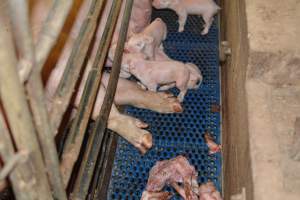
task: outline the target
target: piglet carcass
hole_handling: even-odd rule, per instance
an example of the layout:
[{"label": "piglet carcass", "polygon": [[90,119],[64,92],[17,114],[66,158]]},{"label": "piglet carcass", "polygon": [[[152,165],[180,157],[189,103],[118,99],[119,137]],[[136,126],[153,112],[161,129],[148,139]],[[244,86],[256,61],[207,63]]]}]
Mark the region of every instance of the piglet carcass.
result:
[{"label": "piglet carcass", "polygon": [[178,31],[180,32],[184,31],[184,28],[187,18],[188,15],[200,15],[202,16],[205,23],[204,28],[201,34],[204,35],[208,33],[213,21],[213,17],[220,9],[220,7],[212,0],[153,0],[153,1],[152,5],[157,9],[166,9],[166,8],[174,10],[177,14],[179,18],[178,23],[179,23],[179,27]]},{"label": "piglet carcass", "polygon": [[199,187],[197,181],[197,173],[194,167],[190,165],[187,159],[183,156],[177,156],[176,158],[168,160],[162,161],[158,161],[152,169],[151,169],[149,177],[146,188],[146,191],[151,192],[159,192],[167,185],[171,185],[173,186],[179,183],[184,184],[182,189],[180,185],[179,188],[174,188],[180,190],[180,195],[184,196],[186,200],[191,200],[196,198],[198,194],[198,189]]}]

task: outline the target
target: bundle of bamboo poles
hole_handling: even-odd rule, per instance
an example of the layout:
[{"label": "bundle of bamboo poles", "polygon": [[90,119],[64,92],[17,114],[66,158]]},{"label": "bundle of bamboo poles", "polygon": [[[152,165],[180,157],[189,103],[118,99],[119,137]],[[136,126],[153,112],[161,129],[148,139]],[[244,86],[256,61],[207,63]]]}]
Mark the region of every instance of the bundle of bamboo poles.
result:
[{"label": "bundle of bamboo poles", "polygon": [[[2,5],[7,5],[9,9],[4,6],[0,6],[0,118],[0,157],[4,164],[0,171],[0,182],[8,178],[16,199],[26,200],[37,199],[57,199],[61,200],[68,199],[66,190],[73,167],[81,149],[84,136],[100,83],[101,75],[119,13],[123,1],[114,0],[97,52],[97,56],[88,77],[78,112],[73,122],[63,151],[62,158],[67,158],[71,151],[76,152],[75,157],[71,162],[60,163],[55,142],[57,131],[69,104],[90,45],[95,34],[100,17],[106,2],[105,0],[92,0],[89,10],[68,60],[64,73],[54,97],[52,109],[48,111],[45,104],[45,93],[41,77],[41,71],[53,47],[56,43],[73,3],[71,0],[55,0],[41,31],[38,42],[34,45],[29,22],[28,0],[4,0]],[[98,177],[93,179],[94,174],[102,176],[100,171],[95,172],[95,165],[90,165],[100,159],[99,163],[103,163],[103,142],[111,142],[110,138],[104,135],[108,117],[113,101],[119,74],[121,61],[132,7],[133,0],[127,0],[124,12],[122,24],[111,74],[103,104],[94,128],[88,139],[88,145],[84,152],[84,156],[70,199],[85,199],[92,184],[95,189],[95,183],[99,184]]]}]

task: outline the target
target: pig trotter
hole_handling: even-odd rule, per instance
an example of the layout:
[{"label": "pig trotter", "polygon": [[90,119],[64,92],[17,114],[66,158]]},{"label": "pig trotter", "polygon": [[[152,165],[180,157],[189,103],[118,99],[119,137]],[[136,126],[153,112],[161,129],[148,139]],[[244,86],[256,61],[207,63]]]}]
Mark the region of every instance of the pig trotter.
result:
[{"label": "pig trotter", "polygon": [[151,101],[147,101],[147,105],[145,105],[145,107],[158,112],[163,113],[179,113],[183,112],[183,109],[180,103],[174,95],[170,93],[165,93],[161,92],[155,93],[156,92],[151,92]]},{"label": "pig trotter", "polygon": [[144,154],[152,147],[152,135],[147,131],[142,129],[148,127],[148,124],[145,123],[139,120],[129,116],[118,113],[111,117],[110,118],[108,122],[108,128],[116,132],[137,148],[138,148],[141,153]]}]

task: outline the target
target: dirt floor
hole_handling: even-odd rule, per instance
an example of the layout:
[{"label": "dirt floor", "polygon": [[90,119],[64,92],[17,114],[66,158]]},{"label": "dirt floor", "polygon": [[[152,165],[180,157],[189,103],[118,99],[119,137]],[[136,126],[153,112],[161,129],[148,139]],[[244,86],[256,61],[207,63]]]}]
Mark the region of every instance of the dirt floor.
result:
[{"label": "dirt floor", "polygon": [[248,31],[249,47],[249,55],[247,71],[246,90],[246,97],[248,104],[248,116],[250,143],[250,152],[253,175],[254,200],[280,200],[284,199],[295,200],[300,200],[300,161],[294,156],[298,153],[298,158],[300,153],[300,148],[297,149],[296,143],[300,144],[300,133],[296,134],[295,124],[297,117],[300,117],[300,0],[275,1],[267,0],[263,1],[259,0],[246,0],[246,11]]}]

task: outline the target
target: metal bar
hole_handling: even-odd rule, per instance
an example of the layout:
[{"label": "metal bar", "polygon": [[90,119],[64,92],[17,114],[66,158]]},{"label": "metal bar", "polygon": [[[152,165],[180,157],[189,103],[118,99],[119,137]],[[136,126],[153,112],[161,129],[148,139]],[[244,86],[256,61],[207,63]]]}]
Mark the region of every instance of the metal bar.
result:
[{"label": "metal bar", "polygon": [[[115,133],[109,133],[106,131],[107,133],[105,134],[110,134],[110,137],[106,145],[106,151],[103,157],[104,161],[99,167],[98,165],[98,171],[100,171],[96,174],[95,172],[96,178],[97,176],[97,181],[95,185],[92,186],[95,187],[95,191],[90,194],[94,196],[93,197],[92,199],[102,199],[101,195],[102,195],[103,190],[107,191],[107,190],[108,185],[110,184],[103,184],[105,183],[109,183],[109,180],[106,179],[107,173],[111,174],[111,171],[109,172],[108,168],[112,169],[111,163],[112,164],[114,160],[115,159],[109,159],[111,158],[110,156],[112,152],[114,153],[115,151],[116,146],[113,146],[113,144],[117,142],[115,142],[117,135],[116,137]],[[111,150],[112,146],[114,149],[112,150],[112,148]],[[103,186],[106,185],[107,187],[105,187]],[[105,197],[104,197],[105,199],[107,198]]]},{"label": "metal bar", "polygon": [[[12,184],[16,199],[19,200],[27,200],[36,199],[36,191],[32,190],[27,189],[32,186],[28,183],[34,182],[32,181],[33,175],[32,177],[32,172],[28,166],[29,165],[23,164],[18,165],[20,166],[16,166],[16,168],[10,173],[9,178]],[[9,161],[14,154],[14,148],[13,143],[10,138],[9,135],[8,129],[2,115],[1,111],[0,110],[0,139],[1,137],[0,144],[0,153],[1,157],[5,163]]]},{"label": "metal bar", "polygon": [[81,27],[79,35],[76,40],[70,56],[67,63],[63,76],[60,82],[59,86],[53,99],[52,109],[50,113],[51,125],[52,123],[55,133],[59,126],[62,119],[63,115],[67,108],[70,100],[74,91],[75,86],[83,64],[91,42],[97,26],[98,19],[100,18],[101,12],[100,12],[104,4],[105,0],[93,0],[86,18]]},{"label": "metal bar", "polygon": [[55,0],[42,29],[38,38],[38,41],[35,48],[40,50],[36,52],[37,63],[37,67],[39,71],[41,71],[45,63],[48,56],[60,34],[66,19],[68,15],[73,4],[73,0]]},{"label": "metal bar", "polygon": [[[29,26],[28,4],[27,0],[10,0],[9,3],[11,16],[13,27],[14,32],[18,32],[19,37],[16,38],[18,49],[21,55],[29,61],[30,65],[33,70],[30,76],[26,85],[26,88],[28,92],[28,97],[31,107],[32,112],[38,135],[39,142],[40,142],[42,151],[49,176],[49,180],[53,190],[53,195],[55,199],[66,200],[67,196],[63,186],[61,175],[59,169],[59,161],[53,134],[52,133],[52,128],[49,123],[48,113],[47,112],[45,102],[45,98],[42,81],[40,75],[38,68],[36,67],[35,52],[33,44],[32,35]],[[18,12],[18,15],[14,14]]]},{"label": "metal bar", "polygon": [[112,139],[112,143],[110,147],[108,147],[110,151],[108,156],[106,157],[108,163],[107,164],[102,170],[102,173],[105,175],[100,178],[99,179],[96,191],[96,195],[95,195],[94,199],[107,199],[107,192],[109,185],[108,183],[110,182],[112,172],[114,163],[114,159],[116,151],[118,140],[119,136],[117,134],[113,133],[112,134],[113,138]]},{"label": "metal bar", "polygon": [[[9,124],[12,124],[11,129],[18,149],[23,149],[31,152],[32,166],[35,172],[32,177],[35,178],[35,183],[31,189],[37,193],[38,199],[50,200],[52,197],[46,174],[41,152],[33,124],[32,119],[26,99],[25,91],[18,77],[17,65],[17,61],[11,36],[11,33],[4,28],[0,28],[0,94],[5,111],[6,111]],[[5,27],[4,19],[0,17],[0,27]],[[0,13],[6,13],[1,8]]]},{"label": "metal bar", "polygon": [[97,159],[96,166],[98,167],[96,167],[92,182],[90,189],[91,187],[91,189],[89,193],[89,198],[87,199],[94,199],[91,197],[93,197],[96,191],[99,179],[102,173],[103,165],[104,161],[105,163],[105,158],[107,158],[108,151],[107,147],[109,147],[109,143],[111,143],[110,141],[112,137],[111,137],[107,131],[105,131],[103,141],[101,145],[101,148],[100,155],[104,155],[105,156],[101,156]]},{"label": "metal bar", "polygon": [[79,105],[78,112],[72,125],[70,132],[66,141],[66,147],[64,150],[62,158],[61,170],[64,178],[63,177],[65,185],[69,179],[74,165],[80,152],[81,146],[90,116],[91,115],[93,106],[96,99],[99,88],[101,81],[102,70],[105,63],[106,59],[114,32],[114,28],[117,23],[119,13],[122,5],[122,1],[114,0],[106,23],[104,31],[102,35],[96,57],[93,63],[92,69],[89,73],[80,103]]},{"label": "metal bar", "polygon": [[108,85],[106,94],[98,117],[96,123],[96,125],[89,140],[86,152],[85,152],[82,165],[79,172],[78,177],[75,184],[74,190],[73,199],[85,199],[91,182],[95,167],[95,162],[99,154],[101,145],[109,114],[112,106],[117,84],[120,71],[120,66],[121,62],[128,29],[129,21],[132,9],[133,0],[127,0],[126,2],[124,14],[121,27],[118,41],[115,55],[112,67],[112,70]]}]

